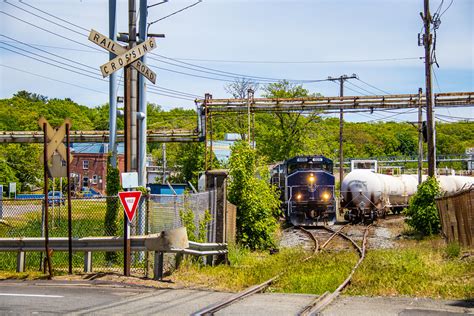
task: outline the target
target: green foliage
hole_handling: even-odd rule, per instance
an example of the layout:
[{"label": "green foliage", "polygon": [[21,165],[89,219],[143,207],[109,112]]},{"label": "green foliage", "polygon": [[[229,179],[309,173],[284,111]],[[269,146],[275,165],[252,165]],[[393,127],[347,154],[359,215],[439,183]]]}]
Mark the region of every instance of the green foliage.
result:
[{"label": "green foliage", "polygon": [[198,225],[196,225],[195,216],[194,212],[189,206],[185,206],[184,210],[180,210],[179,214],[182,222],[187,231],[188,238],[190,241],[199,242],[201,243],[206,242],[207,226],[211,220],[211,215],[208,209],[205,213],[198,218]]},{"label": "green foliage", "polygon": [[237,206],[237,238],[240,243],[252,249],[266,249],[274,246],[274,236],[277,226],[277,217],[280,211],[280,203],[276,189],[270,185],[268,181],[269,175],[268,169],[262,161],[258,159],[255,151],[249,146],[247,142],[237,142],[232,149],[232,154],[229,161],[230,169],[229,201]]},{"label": "green foliage", "polygon": [[439,185],[435,177],[431,177],[418,186],[417,192],[410,200],[408,209],[405,209],[404,212],[407,217],[406,222],[417,231],[426,236],[438,233],[440,228],[440,221],[438,211],[435,202],[435,198],[440,192]]},{"label": "green foliage", "polygon": [[452,242],[447,244],[445,251],[445,256],[450,259],[453,259],[458,258],[461,252],[461,248],[458,242]]},{"label": "green foliage", "polygon": [[[105,234],[107,236],[116,236],[118,231],[118,227],[117,218],[119,210],[119,200],[117,196],[120,189],[119,169],[112,166],[111,161],[111,155],[108,156],[107,165],[106,194],[107,194],[106,203],[106,210],[104,222]],[[106,260],[110,262],[116,262],[117,258],[117,253],[113,252],[106,252]]]}]

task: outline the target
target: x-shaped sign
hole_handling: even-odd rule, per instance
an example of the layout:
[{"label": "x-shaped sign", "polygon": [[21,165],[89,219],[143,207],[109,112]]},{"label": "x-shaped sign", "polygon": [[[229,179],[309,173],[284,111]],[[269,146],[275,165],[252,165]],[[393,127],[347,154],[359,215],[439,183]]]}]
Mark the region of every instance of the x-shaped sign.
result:
[{"label": "x-shaped sign", "polygon": [[[141,56],[147,52],[144,48],[151,50],[156,46],[153,38],[148,39],[149,42],[145,42],[129,50],[123,47],[118,43],[110,39],[104,35],[92,29],[88,39],[97,45],[116,55],[116,58],[101,66],[101,70],[104,77],[122,68],[127,63],[127,59],[132,60],[136,57]],[[156,80],[156,74],[146,65],[139,60],[137,60],[131,63],[131,66],[135,68],[149,80],[155,84]],[[125,58],[120,59],[121,55]]]},{"label": "x-shaped sign", "polygon": [[[64,146],[63,141],[66,131],[66,124],[72,125],[69,119],[65,119],[62,125],[58,128],[56,130],[52,128],[48,121],[43,117],[41,117],[38,122],[41,129],[43,129],[46,122],[46,130],[48,142],[47,149],[47,160],[49,160],[53,155],[56,150],[63,160],[67,160],[67,151],[65,145]],[[68,158],[71,163],[72,160],[72,156]],[[43,157],[41,157],[42,163],[43,161]]]}]

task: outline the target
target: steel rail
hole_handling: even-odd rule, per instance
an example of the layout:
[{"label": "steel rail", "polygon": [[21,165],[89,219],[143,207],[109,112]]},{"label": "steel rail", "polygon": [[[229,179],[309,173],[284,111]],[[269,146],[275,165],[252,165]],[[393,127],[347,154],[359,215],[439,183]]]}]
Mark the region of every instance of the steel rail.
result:
[{"label": "steel rail", "polygon": [[[259,284],[248,288],[240,292],[235,294],[228,298],[214,304],[209,305],[198,311],[190,315],[194,316],[213,315],[217,312],[247,297],[257,293],[261,292],[286,273],[286,270],[278,274],[274,277]],[[319,247],[319,242],[312,233],[308,230],[304,228],[298,226],[297,228],[309,235],[314,242],[315,246],[311,255],[303,259],[302,262],[305,262],[309,260],[328,244],[327,242],[321,247]],[[339,234],[341,229],[347,226],[347,224],[337,231],[333,231],[333,235],[329,236],[331,240],[335,235]]]},{"label": "steel rail", "polygon": [[[351,242],[351,243],[356,249],[359,254],[360,258],[351,271],[348,277],[338,286],[334,292],[327,295],[321,298],[319,297],[314,301],[307,305],[298,315],[319,315],[320,312],[331,303],[334,299],[338,297],[341,292],[350,282],[355,272],[365,258],[366,250],[366,246],[369,230],[372,225],[368,225],[365,229],[361,248],[352,238],[340,232],[338,234],[345,239]],[[328,230],[332,231],[334,230],[324,227]]]}]

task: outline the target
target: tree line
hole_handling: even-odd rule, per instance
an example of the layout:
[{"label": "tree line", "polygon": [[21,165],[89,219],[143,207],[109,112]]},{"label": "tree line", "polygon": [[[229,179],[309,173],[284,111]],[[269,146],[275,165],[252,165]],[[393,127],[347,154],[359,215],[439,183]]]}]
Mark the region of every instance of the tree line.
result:
[{"label": "tree line", "polygon": [[[315,113],[255,113],[255,137],[257,154],[269,162],[281,161],[296,155],[313,154],[320,154],[337,160],[339,144],[339,119]],[[35,131],[39,129],[37,122],[42,115],[54,126],[60,125],[65,117],[72,119],[72,130],[108,130],[109,104],[92,107],[81,105],[68,98],[62,99],[52,98],[26,91],[19,91],[10,98],[0,100],[0,131]],[[418,154],[417,128],[408,122],[344,122],[344,157],[363,158],[382,156],[413,156]],[[43,148],[38,144],[1,144],[0,149],[0,184],[15,182],[19,183],[18,188],[23,191],[42,186],[42,167],[38,159]],[[182,182],[189,181],[196,183],[199,172],[204,169],[204,143],[169,143],[167,147],[167,165],[174,169],[172,181]],[[474,147],[474,122],[437,123],[437,153],[441,155],[446,154],[463,154],[468,147]],[[180,108],[165,110],[158,105],[149,102],[148,107],[148,128],[158,130],[181,129],[194,130],[197,126],[197,111]],[[213,116],[213,139],[223,139],[225,133],[238,133],[244,136],[247,132],[247,115],[235,113]],[[283,81],[266,85],[261,88],[261,96],[284,98],[312,96],[317,95],[300,86]],[[233,96],[242,97],[244,89],[250,87],[257,88],[250,82],[226,86],[226,90]],[[162,156],[161,144],[149,143],[147,149],[159,166]],[[466,167],[461,163],[442,164],[459,170]],[[213,166],[226,168],[227,165],[214,160]],[[118,129],[123,129],[123,118],[118,117]]]}]

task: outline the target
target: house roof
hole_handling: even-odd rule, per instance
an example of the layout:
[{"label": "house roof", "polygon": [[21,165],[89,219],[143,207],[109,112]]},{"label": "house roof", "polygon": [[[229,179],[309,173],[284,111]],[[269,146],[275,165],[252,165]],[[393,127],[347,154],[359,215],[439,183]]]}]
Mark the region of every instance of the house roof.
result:
[{"label": "house roof", "polygon": [[[74,153],[97,154],[103,154],[108,152],[108,143],[72,143],[71,146],[71,152]],[[117,143],[117,150],[118,154],[124,154],[124,144],[122,143]]]}]

